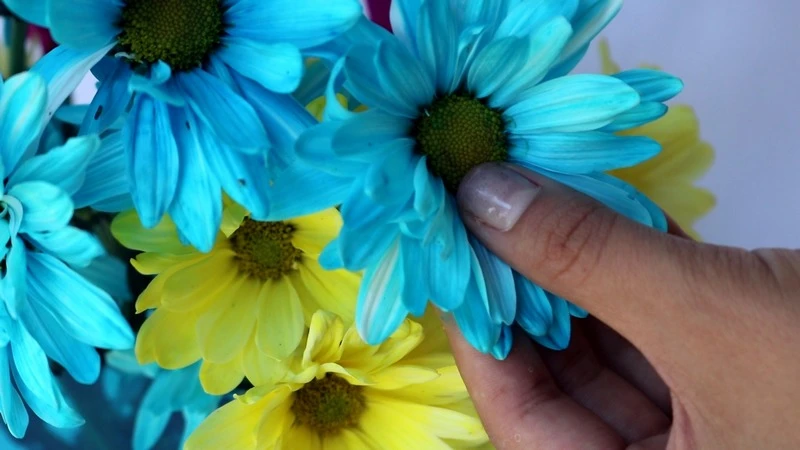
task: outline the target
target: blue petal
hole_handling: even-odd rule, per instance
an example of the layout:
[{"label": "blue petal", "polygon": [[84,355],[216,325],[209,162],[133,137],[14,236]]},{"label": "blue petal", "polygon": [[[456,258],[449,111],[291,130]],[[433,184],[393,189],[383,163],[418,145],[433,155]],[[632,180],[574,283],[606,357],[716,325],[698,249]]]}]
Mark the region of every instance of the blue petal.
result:
[{"label": "blue petal", "polygon": [[230,87],[217,78],[202,70],[195,70],[178,74],[177,79],[181,87],[188,97],[188,102],[194,112],[201,120],[202,124],[210,128],[219,140],[234,149],[256,155],[269,147],[269,141],[265,130],[252,106],[245,99],[241,97]]},{"label": "blue petal", "polygon": [[417,25],[423,0],[394,0],[391,2],[390,17],[393,33],[405,44],[407,48],[416,48],[417,34]]},{"label": "blue petal", "polygon": [[94,259],[89,266],[74,268],[80,275],[93,284],[105,291],[117,301],[122,302],[132,299],[132,294],[128,286],[128,267],[126,263],[116,257],[107,254],[103,254]]},{"label": "blue petal", "polygon": [[415,169],[414,178],[414,189],[415,193],[414,204],[414,208],[422,217],[426,219],[436,213],[444,203],[446,194],[443,183],[440,178],[433,176],[430,172],[427,165],[427,157],[422,156],[419,160]]},{"label": "blue petal", "polygon": [[11,186],[30,181],[44,181],[60,188],[70,196],[79,190],[84,181],[87,167],[90,160],[101,145],[100,139],[93,135],[70,139],[65,145],[55,148],[44,154],[35,156],[23,162],[11,176],[7,184]]},{"label": "blue petal", "polygon": [[[427,71],[429,77],[433,80],[436,91],[442,93],[448,93],[457,69],[458,53],[458,33],[449,2],[439,1],[428,1],[423,3],[419,10],[416,48],[419,56]],[[430,102],[431,94],[424,98]],[[380,59],[381,47],[378,50]],[[388,69],[393,70],[391,64]],[[416,80],[408,80],[412,83]],[[418,103],[420,106],[424,103]]]},{"label": "blue petal", "polygon": [[97,257],[104,254],[105,250],[100,242],[95,236],[88,232],[71,226],[67,226],[58,230],[42,233],[29,233],[27,237],[37,248],[46,252],[71,265],[81,267],[86,267]]},{"label": "blue petal", "polygon": [[130,103],[132,95],[128,88],[129,82],[133,73],[128,64],[121,60],[114,58],[112,72],[105,78],[100,80],[97,91],[83,119],[79,124],[81,135],[103,132],[116,124],[127,109]]},{"label": "blue petal", "polygon": [[290,168],[275,175],[266,191],[269,199],[269,214],[264,217],[253,215],[260,220],[269,220],[273,221],[282,220],[303,216],[324,210],[341,204],[351,190],[352,180],[348,178],[342,178],[319,171],[317,167],[301,162],[295,162]]},{"label": "blue petal", "polygon": [[343,228],[338,239],[340,258],[344,267],[351,271],[358,271],[375,264],[388,249],[399,233],[396,226],[392,225],[373,224],[356,230],[352,230],[346,227]]},{"label": "blue petal", "polygon": [[[408,275],[404,284],[401,297],[404,305],[412,315],[419,317],[424,314],[430,296],[429,279],[435,277],[429,277],[426,265],[429,258],[425,251],[417,240],[402,236],[400,242],[401,261],[404,267],[403,272]],[[422,279],[417,279],[417,275],[422,275]]]},{"label": "blue petal", "polygon": [[505,114],[510,120],[508,130],[514,135],[534,133],[591,131],[609,124],[614,118],[639,104],[639,97],[636,91],[623,82],[612,77],[600,75],[573,75],[556,79],[540,84],[528,92],[520,102],[510,107]]},{"label": "blue petal", "polygon": [[30,70],[44,76],[48,86],[48,101],[46,111],[46,117],[51,117],[68,96],[72,94],[93,66],[97,63],[113,48],[113,44],[99,49],[83,51],[77,50],[64,46],[60,46],[44,55]]},{"label": "blue petal", "polygon": [[65,368],[72,377],[81,384],[93,384],[100,375],[100,357],[94,348],[75,339],[64,328],[51,312],[44,308],[40,308],[36,304],[21,311],[22,321],[25,323],[34,339],[39,343],[46,354]]},{"label": "blue petal", "polygon": [[643,102],[634,108],[618,116],[608,125],[600,130],[607,132],[614,132],[634,128],[654,121],[665,115],[668,111],[668,107],[662,103],[656,102]]},{"label": "blue petal", "polygon": [[511,327],[507,326],[503,326],[498,341],[492,348],[490,353],[498,360],[505,360],[510,352],[513,345],[513,331]]},{"label": "blue petal", "polygon": [[528,40],[514,37],[508,37],[493,41],[477,55],[469,70],[467,77],[467,89],[479,98],[487,98],[499,89],[502,85],[519,76],[525,77],[529,75],[521,71],[527,61],[527,57],[530,52]]},{"label": "blue petal", "polygon": [[293,92],[292,96],[302,105],[307,105],[318,98],[324,95],[329,80],[331,76],[331,68],[324,62],[320,60],[306,61],[305,71],[298,88]]},{"label": "blue petal", "polygon": [[128,179],[131,187],[131,194],[142,224],[148,229],[157,225],[173,200],[177,185],[179,173],[179,156],[176,142],[171,129],[169,106],[146,95],[138,95],[126,125],[122,132],[122,138],[127,156]]},{"label": "blue petal", "polygon": [[268,193],[271,181],[267,174],[266,156],[262,154],[249,155],[238,152],[221,142],[214,136],[208,128],[202,125],[196,117],[190,116],[190,123],[196,135],[205,160],[208,166],[213,169],[222,188],[235,202],[245,207],[253,216],[258,218],[267,217],[269,213],[269,202]]},{"label": "blue petal", "polygon": [[192,132],[189,118],[178,115],[174,121],[174,132],[179,153],[180,169],[174,198],[169,208],[169,214],[179,230],[190,243],[202,252],[209,252],[214,245],[222,218],[222,189],[211,167],[205,160],[200,144],[196,138],[196,133]]},{"label": "blue petal", "polygon": [[485,247],[471,234],[469,240],[478,260],[486,284],[489,314],[494,323],[512,324],[517,313],[517,298],[513,274],[511,268]]},{"label": "blue petal", "polygon": [[357,44],[372,43],[376,44],[382,40],[392,36],[387,30],[373,22],[364,15],[349,30],[327,43],[310,48],[304,51],[304,55],[311,57],[317,57],[330,62],[335,62],[342,58],[349,51],[352,46]]},{"label": "blue petal", "polygon": [[76,209],[92,206],[96,208],[98,203],[122,196],[129,200],[125,203],[130,205],[130,185],[127,175],[127,160],[122,139],[123,134],[119,132],[114,132],[103,138],[99,149],[95,152],[86,169],[84,183],[73,196]]},{"label": "blue petal", "polygon": [[15,0],[4,0],[3,3],[16,15],[25,21],[38,26],[45,28],[48,26],[47,1]]},{"label": "blue petal", "polygon": [[474,348],[483,353],[490,353],[500,338],[502,326],[492,320],[487,309],[486,299],[487,295],[481,275],[475,273],[481,269],[475,255],[472,251],[472,275],[468,284],[464,301],[461,306],[452,311],[455,320],[463,336]]},{"label": "blue petal", "polygon": [[[433,84],[418,60],[411,55],[406,49],[388,39],[387,44],[381,46],[384,55],[379,54],[371,47],[366,45],[354,46],[346,56],[344,71],[347,79],[346,88],[359,100],[370,107],[379,109],[398,116],[413,119],[418,116],[422,99],[433,100],[434,92]],[[392,61],[391,72],[381,67],[381,61]]]},{"label": "blue petal", "polygon": [[524,64],[522,68],[505,82],[500,84],[489,100],[490,106],[497,108],[504,109],[514,104],[523,93],[531,89],[543,80],[549,70],[562,51],[572,32],[570,24],[562,17],[557,17],[541,26],[535,33],[527,37],[527,53],[523,58]]},{"label": "blue petal", "polygon": [[667,232],[668,226],[666,216],[659,206],[631,185],[613,176],[601,173],[592,175],[596,179],[615,187],[621,191],[625,192],[639,203],[643,207],[647,210],[650,216],[649,220],[638,220],[642,223],[663,232]]},{"label": "blue petal", "polygon": [[[589,8],[579,12],[573,21],[573,28],[575,32],[563,52],[559,63],[563,63],[569,60],[572,61],[576,55],[582,54],[583,50],[605,27],[617,14],[622,6],[623,0],[600,0]],[[568,72],[579,62],[575,61],[574,65],[565,70]]]},{"label": "blue petal", "polygon": [[10,433],[15,437],[20,439],[24,436],[28,426],[29,418],[26,408],[12,382],[9,364],[8,347],[0,348],[0,411]]},{"label": "blue petal", "polygon": [[[61,262],[50,255],[38,253],[29,253],[28,257],[29,298],[53,314],[56,320],[75,338],[85,343],[96,347],[112,349],[124,349],[131,348],[133,344],[133,333],[114,302],[106,293],[84,279]],[[81,299],[80,303],[73,301],[76,297]]]},{"label": "blue petal", "polygon": [[44,401],[39,395],[39,393],[28,388],[24,383],[20,382],[20,376],[13,364],[12,369],[18,390],[27,404],[41,420],[57,428],[77,428],[85,423],[84,419],[67,403],[57,385],[52,385],[55,391],[56,401],[56,405],[54,406]]},{"label": "blue petal", "polygon": [[10,347],[14,365],[18,375],[17,379],[18,385],[22,384],[37,395],[41,402],[51,408],[56,408],[58,404],[55,381],[51,372],[46,354],[39,344],[30,334],[21,322],[17,322],[12,328],[11,343]]},{"label": "blue petal", "polygon": [[559,16],[564,17],[568,19],[574,15],[577,10],[578,4],[578,0],[532,0],[534,1],[519,2],[509,11],[497,29],[495,36],[499,38],[509,36],[524,37],[533,33],[544,24]]},{"label": "blue petal", "polygon": [[373,163],[384,158],[387,148],[382,145],[392,141],[408,137],[412,127],[412,122],[407,119],[387,114],[378,110],[371,110],[356,115],[340,124],[332,139],[331,144],[335,153],[342,157],[353,158],[363,162]]},{"label": "blue petal", "polygon": [[442,310],[450,311],[461,306],[465,299],[465,292],[469,290],[470,267],[472,263],[473,251],[470,246],[465,227],[457,215],[455,206],[451,198],[447,197],[448,201],[444,204],[436,218],[434,218],[428,233],[423,239],[423,250],[428,259],[425,263],[428,272],[419,275],[427,276],[432,302]]},{"label": "blue petal", "polygon": [[554,319],[546,333],[541,336],[531,336],[535,341],[541,345],[552,350],[563,350],[569,345],[571,332],[571,317],[569,313],[568,303],[563,299],[548,293],[547,295],[551,303]]},{"label": "blue petal", "polygon": [[163,408],[159,408],[153,403],[158,403],[162,396],[170,394],[169,392],[164,392],[163,384],[170,381],[169,378],[165,378],[161,374],[150,386],[144,396],[136,414],[134,421],[133,444],[133,450],[147,450],[152,448],[156,444],[163,434],[168,424],[173,413],[171,409]]},{"label": "blue petal", "polygon": [[661,148],[660,144],[650,138],[638,136],[619,136],[604,132],[584,132],[580,133],[554,133],[529,135],[524,138],[512,138],[512,147],[508,155],[512,162],[524,162],[545,168],[552,171],[567,173],[587,173],[610,170],[632,166],[652,158],[660,152]]},{"label": "blue petal", "polygon": [[550,300],[544,290],[519,274],[515,272],[514,276],[517,293],[518,305],[516,321],[522,329],[532,336],[543,336],[551,326],[554,320],[553,311]]},{"label": "blue petal", "polygon": [[635,69],[618,73],[612,76],[621,80],[628,84],[638,92],[643,102],[664,102],[671,99],[679,94],[683,88],[683,82],[678,78],[661,71],[649,69]]},{"label": "blue petal", "polygon": [[388,204],[405,203],[409,201],[413,193],[413,179],[416,162],[420,158],[413,153],[415,142],[410,139],[400,139],[384,146],[389,153],[381,163],[372,165],[367,171],[364,178],[364,194],[378,204]]},{"label": "blue petal", "polygon": [[401,298],[402,289],[405,282],[405,276],[400,258],[399,242],[395,241],[377,264],[367,269],[362,284],[359,294],[356,312],[356,322],[358,331],[366,343],[370,345],[379,345],[394,333],[408,314]]},{"label": "blue petal", "polygon": [[296,154],[299,159],[315,169],[342,178],[354,178],[367,169],[365,163],[353,158],[347,158],[337,155],[334,151],[332,142],[340,127],[347,122],[335,121],[328,121],[311,128],[302,134],[297,141],[295,147]]},{"label": "blue petal", "polygon": [[130,76],[128,83],[128,90],[134,94],[145,94],[159,101],[175,107],[181,107],[185,106],[187,102],[178,82],[173,76],[171,67],[163,61],[159,61],[146,69],[135,72]]},{"label": "blue petal", "polygon": [[74,207],[69,195],[59,187],[43,181],[27,181],[10,187],[7,195],[16,198],[23,206],[24,212],[19,230],[24,233],[54,231],[64,227],[68,224],[73,215]]},{"label": "blue petal", "polygon": [[231,23],[228,32],[232,35],[269,43],[289,42],[302,49],[325,43],[346,31],[358,21],[362,14],[362,7],[357,0],[304,0],[300,2],[293,0],[271,0],[267,3],[260,0],[232,0],[225,19]]},{"label": "blue petal", "polygon": [[2,153],[2,164],[6,174],[12,172],[23,157],[31,148],[37,142],[46,124],[44,112],[47,104],[47,88],[43,78],[34,73],[27,72],[9,78],[2,87],[2,97],[0,97],[0,146]]},{"label": "blue petal", "polygon": [[217,56],[239,73],[259,83],[266,88],[277,93],[291,93],[298,87],[303,73],[303,59],[297,47],[287,43],[267,44],[248,39],[232,37],[223,38],[222,48],[217,51]]},{"label": "blue petal", "polygon": [[582,319],[588,317],[589,313],[584,309],[572,303],[568,303],[569,313],[573,316]]},{"label": "blue petal", "polygon": [[11,248],[5,261],[6,267],[6,275],[0,282],[0,293],[10,316],[15,319],[18,317],[18,313],[25,303],[27,296],[27,281],[26,277],[27,269],[27,253],[24,242],[18,237],[13,237],[11,241]]},{"label": "blue petal", "polygon": [[122,2],[118,0],[72,0],[68,1],[50,0],[48,4],[48,18],[50,31],[55,41],[80,50],[92,50],[103,47],[115,41],[117,36],[120,32],[116,25],[122,20]]}]

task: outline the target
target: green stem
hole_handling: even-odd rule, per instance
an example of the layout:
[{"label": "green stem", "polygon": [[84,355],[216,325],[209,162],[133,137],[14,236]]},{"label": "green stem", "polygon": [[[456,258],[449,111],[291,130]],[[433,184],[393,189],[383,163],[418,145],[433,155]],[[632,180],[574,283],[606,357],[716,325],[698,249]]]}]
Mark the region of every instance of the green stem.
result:
[{"label": "green stem", "polygon": [[16,18],[10,18],[9,21],[11,28],[11,38],[9,43],[10,55],[10,76],[26,71],[27,69],[27,58],[25,44],[27,36],[27,32],[28,24]]}]

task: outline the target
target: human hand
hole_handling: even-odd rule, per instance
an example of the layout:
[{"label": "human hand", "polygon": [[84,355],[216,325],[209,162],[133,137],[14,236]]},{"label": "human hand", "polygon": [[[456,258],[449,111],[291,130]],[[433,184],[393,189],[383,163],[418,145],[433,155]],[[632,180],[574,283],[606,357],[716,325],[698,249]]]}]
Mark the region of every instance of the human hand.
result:
[{"label": "human hand", "polygon": [[459,368],[492,441],[499,449],[689,449],[693,448],[800,449],[800,250],[744,250],[697,243],[686,238],[676,227],[672,236],[652,230],[621,217],[595,201],[530,171],[490,163],[473,170],[462,182],[457,195],[465,224],[474,235],[521,274],[592,313],[591,319],[573,321],[573,339],[567,351],[555,352],[536,346],[520,332],[509,357],[503,362],[477,352],[464,341],[454,324],[445,321]]}]

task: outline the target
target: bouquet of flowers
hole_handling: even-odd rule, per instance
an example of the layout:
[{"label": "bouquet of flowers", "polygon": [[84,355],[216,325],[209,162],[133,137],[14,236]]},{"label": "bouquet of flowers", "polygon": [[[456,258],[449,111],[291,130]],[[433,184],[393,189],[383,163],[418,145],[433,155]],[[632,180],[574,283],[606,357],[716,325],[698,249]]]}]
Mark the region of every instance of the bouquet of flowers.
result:
[{"label": "bouquet of flowers", "polygon": [[[692,109],[664,105],[683,89],[680,79],[650,67],[619,71],[608,58],[606,74],[572,74],[593,40],[620,10],[621,0],[398,0],[368,4],[369,20],[358,0],[3,0],[7,43],[0,106],[0,154],[4,179],[0,295],[0,413],[12,437],[53,442],[78,448],[295,449],[464,448],[490,445],[458,372],[438,314],[451,314],[465,338],[477,350],[503,360],[512,346],[512,329],[519,328],[541,345],[558,351],[569,345],[571,321],[586,317],[586,312],[519,275],[465,230],[453,196],[470,169],[490,161],[520,165],[585,193],[643,225],[665,230],[668,221],[656,201],[685,226],[712,207],[713,196],[691,185],[711,163],[712,150],[699,139]],[[72,95],[90,73],[98,81],[90,103],[76,104]]]}]

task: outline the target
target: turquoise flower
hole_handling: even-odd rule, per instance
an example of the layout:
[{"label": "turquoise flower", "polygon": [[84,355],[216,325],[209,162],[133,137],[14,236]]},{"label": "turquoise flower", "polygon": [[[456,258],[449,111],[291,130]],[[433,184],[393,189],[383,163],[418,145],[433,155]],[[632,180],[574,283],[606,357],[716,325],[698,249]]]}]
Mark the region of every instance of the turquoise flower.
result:
[{"label": "turquoise flower", "polygon": [[183,239],[203,251],[211,250],[221,220],[222,190],[250,211],[254,219],[264,219],[272,209],[266,192],[270,183],[267,169],[284,164],[280,154],[280,129],[269,127],[284,115],[279,96],[266,97],[254,92],[262,88],[277,94],[289,94],[298,86],[304,70],[301,52],[324,44],[349,28],[361,18],[361,7],[357,0],[42,0],[4,0],[15,13],[34,23],[48,28],[61,46],[49,54],[34,68],[51,80],[59,79],[71,81],[51,101],[53,111],[90,68],[99,80],[98,91],[81,126],[81,134],[103,132],[122,119],[121,139],[127,177],[117,177],[117,190],[128,189],[143,225],[153,228],[167,212],[176,224]]},{"label": "turquoise flower", "polygon": [[[392,5],[392,27],[397,37],[382,31],[353,30],[350,34],[382,36],[375,44],[356,39],[348,54],[334,65],[329,86],[328,120],[304,134],[296,145],[300,159],[339,178],[349,191],[341,200],[344,225],[340,235],[324,252],[321,260],[327,267],[366,271],[357,306],[357,328],[368,343],[376,345],[388,337],[408,314],[421,315],[429,299],[442,310],[451,311],[468,341],[479,350],[504,359],[511,346],[511,326],[516,322],[541,344],[558,350],[567,346],[570,334],[570,315],[583,317],[587,313],[524,279],[467,233],[457,211],[453,195],[466,172],[484,162],[509,162],[537,171],[594,197],[618,211],[649,226],[665,229],[665,217],[654,205],[628,185],[601,173],[607,170],[634,165],[655,155],[661,149],[657,143],[644,137],[618,137],[612,132],[653,121],[667,111],[662,103],[680,92],[683,83],[669,75],[647,69],[612,75],[565,75],[575,67],[589,43],[620,9],[621,0],[460,0],[395,0]],[[342,83],[351,96],[369,109],[358,115],[343,109],[331,96]],[[308,206],[332,202],[329,194],[308,185],[297,194]],[[362,21],[359,27],[379,27]]]},{"label": "turquoise flower", "polygon": [[14,437],[24,436],[29,419],[25,404],[46,422],[56,427],[67,428],[79,426],[84,422],[67,403],[50,369],[49,359],[59,364],[79,383],[91,384],[99,377],[101,359],[94,348],[127,349],[133,346],[133,334],[111,297],[76,271],[88,269],[95,259],[104,255],[104,250],[94,235],[69,225],[76,205],[72,198],[85,189],[93,189],[92,182],[85,179],[87,165],[100,147],[100,140],[94,136],[71,139],[61,146],[50,149],[40,147],[47,121],[46,108],[49,88],[41,77],[33,73],[23,73],[4,81],[0,99],[0,167],[4,180],[0,221],[0,238],[4,243],[0,249],[0,391],[0,413]]},{"label": "turquoise flower", "polygon": [[133,450],[151,450],[164,436],[174,434],[173,427],[167,427],[174,414],[180,415],[183,420],[183,428],[180,434],[181,445],[205,418],[219,406],[222,397],[206,394],[199,381],[199,363],[183,369],[172,371],[162,370],[154,365],[140,366],[132,352],[111,352],[105,357],[109,367],[104,370],[102,383],[104,400],[109,402],[110,407],[125,416],[133,418],[133,435],[132,446]]}]

